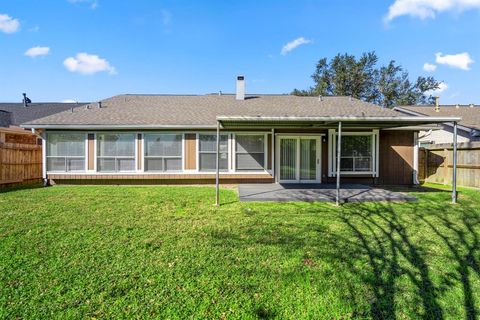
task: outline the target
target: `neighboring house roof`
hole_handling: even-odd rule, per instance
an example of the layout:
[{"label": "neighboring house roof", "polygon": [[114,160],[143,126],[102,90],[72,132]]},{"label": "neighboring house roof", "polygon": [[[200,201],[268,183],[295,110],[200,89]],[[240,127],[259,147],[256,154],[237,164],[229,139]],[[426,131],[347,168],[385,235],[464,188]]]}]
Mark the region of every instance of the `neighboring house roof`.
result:
[{"label": "neighboring house roof", "polygon": [[0,127],[9,127],[12,121],[11,118],[12,118],[12,114],[11,113],[6,111],[0,110]]},{"label": "neighboring house roof", "polygon": [[100,108],[97,103],[92,103],[86,106],[78,107],[73,110],[59,113],[40,119],[31,121],[26,124],[35,126],[48,125],[102,125],[145,126],[149,125],[207,127],[215,126],[217,117],[221,116],[280,117],[320,117],[324,116],[339,117],[347,116],[368,117],[404,117],[404,115],[396,111],[382,108],[376,105],[347,97],[304,97],[288,95],[261,95],[249,96],[244,100],[236,100],[234,95],[211,95],[119,95],[103,100]]},{"label": "neighboring house roof", "polygon": [[28,122],[54,114],[82,105],[82,103],[31,103],[26,107],[21,103],[0,103],[0,127],[17,126],[23,123]]},{"label": "neighboring house roof", "polygon": [[452,105],[440,105],[437,113],[434,105],[418,105],[414,106],[399,106],[394,109],[404,113],[409,114],[421,116],[435,116],[460,117],[463,119],[458,122],[459,125],[468,129],[476,131],[480,131],[480,106],[471,107],[467,105],[461,105],[457,108],[456,106]]}]

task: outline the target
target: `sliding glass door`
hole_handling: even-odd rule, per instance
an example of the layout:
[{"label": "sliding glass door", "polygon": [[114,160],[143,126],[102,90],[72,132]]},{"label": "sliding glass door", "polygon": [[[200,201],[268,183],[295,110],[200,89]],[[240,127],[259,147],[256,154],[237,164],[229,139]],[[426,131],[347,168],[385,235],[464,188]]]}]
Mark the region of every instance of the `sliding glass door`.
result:
[{"label": "sliding glass door", "polygon": [[280,136],[278,146],[279,149],[277,153],[279,166],[278,167],[278,175],[280,183],[320,183],[320,138],[311,136]]}]

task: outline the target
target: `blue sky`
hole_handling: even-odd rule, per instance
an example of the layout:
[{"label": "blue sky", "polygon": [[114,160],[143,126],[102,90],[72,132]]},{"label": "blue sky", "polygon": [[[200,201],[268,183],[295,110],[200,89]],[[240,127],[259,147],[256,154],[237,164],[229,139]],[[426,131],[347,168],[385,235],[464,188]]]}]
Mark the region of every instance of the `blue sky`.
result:
[{"label": "blue sky", "polygon": [[0,0],[0,102],[21,101],[21,92],[27,92],[32,101],[93,101],[123,93],[155,93],[200,94],[222,91],[233,92],[236,74],[245,74],[247,82],[247,93],[289,93],[295,88],[307,88],[312,84],[310,76],[318,59],[346,52],[357,55],[367,51],[376,51],[383,63],[395,60],[409,71],[412,78],[421,75],[432,75],[446,84],[440,94],[442,103],[480,103],[480,0],[371,0],[309,1],[267,0],[235,1],[55,0]]}]

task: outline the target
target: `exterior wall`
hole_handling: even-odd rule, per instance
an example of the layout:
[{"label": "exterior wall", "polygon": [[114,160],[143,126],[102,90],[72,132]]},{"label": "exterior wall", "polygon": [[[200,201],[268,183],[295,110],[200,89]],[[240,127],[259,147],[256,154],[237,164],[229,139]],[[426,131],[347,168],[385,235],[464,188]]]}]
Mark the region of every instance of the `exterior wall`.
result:
[{"label": "exterior wall", "polygon": [[186,133],[184,136],[185,141],[184,146],[184,155],[185,153],[184,164],[185,170],[196,170],[197,156],[196,135],[195,133]]},{"label": "exterior wall", "polygon": [[[449,143],[453,143],[453,129],[449,127],[445,126],[443,130],[421,131],[419,133],[419,143],[422,144],[430,143],[434,144]],[[479,141],[480,137],[474,138],[476,137],[470,137],[469,133],[465,131],[458,129],[457,134],[457,143],[461,143],[473,141]]]},{"label": "exterior wall", "polygon": [[[55,183],[96,184],[170,184],[215,183],[215,172],[198,172],[198,132],[180,132],[184,134],[183,147],[183,162],[184,172],[168,172],[162,173],[144,172],[143,163],[143,154],[144,150],[142,133],[137,132],[136,149],[136,168],[135,172],[117,173],[108,173],[96,172],[96,145],[96,137],[95,132],[86,132],[86,155],[87,163],[85,172],[71,173],[47,172],[47,178]],[[341,174],[341,183],[351,183],[397,185],[409,185],[413,183],[413,161],[414,131],[391,131],[381,130],[379,136],[378,160],[379,164],[378,178],[371,174],[365,175]],[[271,131],[261,130],[263,131],[247,131],[251,133],[264,133],[266,137],[266,170],[251,172],[236,172],[232,170],[220,173],[221,183],[250,183],[254,182],[269,183],[274,182],[275,177],[272,170],[277,170],[274,157],[273,146],[278,147],[272,138]],[[275,129],[275,135],[294,134],[300,135],[305,134],[321,136],[321,183],[335,183],[337,179],[333,176],[329,176],[329,153],[328,129],[318,129],[306,128],[304,129]],[[234,142],[230,140],[230,163],[234,156],[232,148]],[[371,130],[347,130],[343,132],[356,131],[366,131],[371,132]]]},{"label": "exterior wall", "polygon": [[380,146],[379,144],[380,153],[379,171],[378,183],[384,185],[412,185],[413,181],[414,167],[413,163],[414,155],[414,132],[410,131],[380,131]]},{"label": "exterior wall", "polygon": [[[52,183],[89,183],[94,184],[99,183],[152,184],[174,184],[183,183],[187,184],[196,183],[215,183],[215,172],[207,172],[199,171],[198,164],[198,133],[214,133],[210,131],[187,132],[179,131],[168,131],[168,133],[183,133],[183,142],[182,147],[183,155],[182,162],[184,171],[156,172],[148,172],[144,171],[144,134],[149,133],[167,133],[166,131],[156,131],[136,132],[136,136],[135,147],[136,151],[135,158],[135,171],[114,173],[98,172],[96,166],[97,157],[96,156],[96,132],[84,131],[75,131],[85,135],[86,154],[85,155],[86,162],[85,166],[86,170],[81,172],[46,172],[46,177]],[[271,149],[272,145],[271,131],[261,130],[263,131],[239,131],[236,133],[244,133],[265,134],[265,164],[266,170],[250,171],[236,171],[232,168],[234,155],[233,138],[234,132],[229,132],[230,136],[229,143],[229,165],[230,167],[228,172],[220,172],[221,182],[226,183],[260,182],[269,183],[274,181],[271,173],[272,159]],[[128,132],[132,131],[115,131],[115,133]],[[53,129],[46,132],[55,132]]]},{"label": "exterior wall", "polygon": [[89,135],[88,133],[88,148],[87,155],[88,163],[87,170],[91,171],[95,169],[95,159],[94,155],[95,149],[95,135],[90,133]]}]

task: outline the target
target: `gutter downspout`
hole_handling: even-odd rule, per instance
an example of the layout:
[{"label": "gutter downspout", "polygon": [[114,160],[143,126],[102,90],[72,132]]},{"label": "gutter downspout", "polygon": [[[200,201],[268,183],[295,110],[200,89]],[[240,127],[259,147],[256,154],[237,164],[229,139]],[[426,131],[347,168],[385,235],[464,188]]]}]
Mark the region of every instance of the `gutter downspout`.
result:
[{"label": "gutter downspout", "polygon": [[341,153],[341,138],[342,126],[342,122],[339,122],[338,125],[337,149],[337,164],[336,189],[336,206],[339,206],[340,200],[340,173]]},{"label": "gutter downspout", "polygon": [[414,136],[413,141],[414,145],[413,158],[413,184],[415,185],[419,185],[419,159],[419,145],[418,136],[419,136],[418,132],[413,132]]},{"label": "gutter downspout", "polygon": [[215,205],[218,207],[220,205],[219,198],[219,159],[220,139],[220,123],[217,119],[217,128],[216,135],[217,133],[216,148],[216,198]]}]

